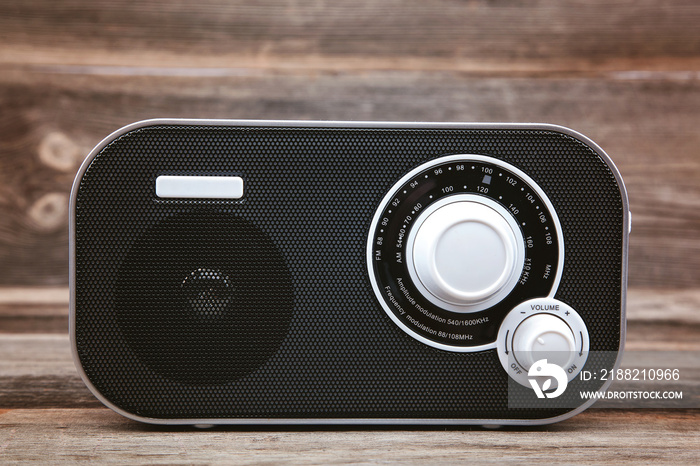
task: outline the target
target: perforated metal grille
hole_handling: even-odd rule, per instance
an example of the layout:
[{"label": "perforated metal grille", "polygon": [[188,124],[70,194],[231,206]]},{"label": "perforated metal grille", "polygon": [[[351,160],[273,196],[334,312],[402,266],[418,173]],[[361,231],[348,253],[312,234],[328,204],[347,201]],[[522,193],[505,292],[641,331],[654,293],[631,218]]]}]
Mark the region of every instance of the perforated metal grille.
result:
[{"label": "perforated metal grille", "polygon": [[[615,351],[619,347],[623,205],[613,174],[596,153],[579,141],[558,132],[524,130],[450,130],[163,126],[144,127],[117,138],[95,157],[82,178],[75,203],[76,279],[76,342],[81,364],[94,387],[116,406],[139,416],[169,419],[210,418],[400,418],[533,419],[553,417],[568,410],[511,410],[507,408],[507,378],[494,351],[458,354],[436,350],[408,337],[390,321],[372,294],[366,271],[366,243],[370,220],[386,191],[408,170],[429,159],[447,154],[476,153],[503,159],[528,173],[547,193],[561,220],[566,248],[564,272],[557,297],[579,310],[590,331],[591,349]],[[243,201],[158,200],[155,195],[155,177],[167,174],[233,174],[244,177],[247,192]],[[221,231],[238,224],[229,244]],[[261,279],[256,273],[271,274],[277,278]]]},{"label": "perforated metal grille", "polygon": [[166,379],[187,384],[210,385],[231,382],[254,371],[275,353],[286,336],[293,311],[293,294],[290,274],[283,257],[266,234],[252,224],[233,214],[204,208],[170,216],[147,231],[136,241],[124,258],[116,284],[114,298],[117,323],[128,345],[145,365]]}]

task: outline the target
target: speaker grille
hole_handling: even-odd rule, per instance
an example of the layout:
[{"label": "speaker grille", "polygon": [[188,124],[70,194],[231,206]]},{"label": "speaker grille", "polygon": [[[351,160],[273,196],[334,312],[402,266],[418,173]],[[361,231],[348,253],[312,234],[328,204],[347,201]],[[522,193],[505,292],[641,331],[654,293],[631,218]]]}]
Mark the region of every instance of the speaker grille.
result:
[{"label": "speaker grille", "polygon": [[275,353],[286,336],[293,311],[293,296],[290,273],[281,254],[266,234],[249,222],[233,214],[206,209],[181,213],[168,217],[144,233],[129,250],[119,271],[115,292],[115,308],[118,324],[129,346],[146,366],[169,380],[187,384],[213,385],[231,382],[256,370]]},{"label": "speaker grille", "polygon": [[[278,128],[164,125],[141,128],[117,138],[96,156],[81,179],[75,202],[75,261],[76,343],[81,364],[94,387],[119,408],[140,416],[168,419],[211,418],[410,418],[537,419],[561,415],[566,409],[511,410],[507,406],[507,378],[494,351],[454,354],[431,348],[407,336],[390,321],[372,294],[365,265],[366,243],[370,220],[386,191],[406,172],[429,159],[450,154],[476,153],[497,157],[524,170],[548,193],[563,227],[566,259],[558,297],[578,310],[589,328],[592,350],[616,351],[620,341],[623,205],[613,173],[592,149],[574,138],[557,132],[524,130],[456,130],[313,128]],[[154,188],[157,175],[240,175],[246,182],[246,197],[240,201],[158,200]]]}]

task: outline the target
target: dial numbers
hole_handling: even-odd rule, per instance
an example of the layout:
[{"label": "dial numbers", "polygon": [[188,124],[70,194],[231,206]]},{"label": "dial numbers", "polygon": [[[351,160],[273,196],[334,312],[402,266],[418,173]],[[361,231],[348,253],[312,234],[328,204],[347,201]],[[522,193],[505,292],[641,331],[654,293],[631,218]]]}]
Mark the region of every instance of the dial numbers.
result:
[{"label": "dial numbers", "polygon": [[[563,245],[558,221],[543,191],[519,169],[491,157],[466,155],[441,157],[419,167],[402,180],[387,194],[370,231],[372,248],[368,252],[371,262],[370,274],[377,294],[389,316],[411,335],[433,346],[454,351],[474,351],[493,347],[500,324],[509,310],[527,299],[548,296],[558,281],[561,271]],[[461,311],[447,304],[443,305],[425,296],[425,289],[415,284],[409,271],[412,254],[408,249],[408,239],[414,226],[424,223],[420,215],[431,210],[431,204],[448,203],[451,196],[460,197],[465,195],[471,199],[484,199],[484,203],[497,203],[501,212],[512,217],[508,220],[520,229],[525,256],[515,285],[511,292],[499,302],[482,309]],[[480,263],[467,265],[478,269],[471,270],[469,275],[479,274]]]}]

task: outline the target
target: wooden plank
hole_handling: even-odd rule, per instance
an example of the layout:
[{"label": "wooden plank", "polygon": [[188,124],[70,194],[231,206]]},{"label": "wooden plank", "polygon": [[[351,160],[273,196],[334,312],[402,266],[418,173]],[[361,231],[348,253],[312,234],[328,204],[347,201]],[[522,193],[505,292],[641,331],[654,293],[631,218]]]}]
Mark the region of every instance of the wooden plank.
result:
[{"label": "wooden plank", "polygon": [[634,219],[630,250],[630,285],[636,287],[671,288],[695,288],[700,279],[700,188],[700,136],[695,123],[700,120],[700,79],[666,74],[634,76],[610,74],[603,78],[481,78],[449,72],[379,72],[331,74],[292,73],[203,77],[148,74],[147,70],[131,69],[104,76],[102,69],[77,68],[74,75],[57,68],[9,68],[0,71],[0,108],[12,110],[0,113],[0,261],[9,273],[0,274],[0,285],[38,285],[67,284],[67,214],[68,194],[79,163],[92,146],[115,129],[139,119],[162,116],[174,117],[455,121],[544,121],[572,127],[591,137],[610,153],[627,183]]},{"label": "wooden plank", "polygon": [[87,389],[78,375],[72,360],[68,335],[16,335],[0,334],[0,409],[20,407],[33,408],[62,407],[96,407],[102,405]]},{"label": "wooden plank", "polygon": [[[77,376],[72,359],[68,335],[40,334],[27,335],[19,334],[8,334],[0,333],[0,375],[8,377],[68,377]],[[26,388],[31,390],[31,386]]]},{"label": "wooden plank", "polygon": [[44,287],[2,287],[0,291],[0,332],[9,333],[67,333],[68,327],[69,290],[65,287],[56,288]]},{"label": "wooden plank", "polygon": [[320,0],[308,5],[291,0],[267,0],[260,2],[204,0],[194,3],[185,0],[132,2],[126,0],[89,2],[77,0],[64,1],[34,0],[3,6],[0,15],[0,28],[3,32],[0,63],[50,63],[109,64],[122,66],[163,64],[171,66],[236,67],[337,69],[502,70],[699,69],[700,30],[700,5],[692,0],[644,0],[631,3],[599,0],[583,2],[573,0],[525,2],[506,0],[500,2],[444,0],[432,5],[418,0],[365,0],[343,1]]},{"label": "wooden plank", "polygon": [[632,288],[628,290],[627,309],[627,316],[629,321],[644,323],[656,323],[660,322],[696,325],[700,325],[700,289],[674,290]]},{"label": "wooden plank", "polygon": [[101,402],[91,393],[80,378],[76,374],[68,376],[34,377],[34,376],[0,377],[0,408],[29,408],[33,409],[56,408],[94,408],[103,406]]},{"label": "wooden plank", "polygon": [[0,288],[0,306],[17,304],[24,305],[34,305],[38,306],[60,304],[68,304],[69,300],[69,292],[68,288],[62,287],[14,287],[12,288]]},{"label": "wooden plank", "polygon": [[13,309],[14,315],[4,316],[0,316],[0,331],[10,333],[40,333],[63,334],[68,331],[68,318],[66,308],[45,308],[22,307]]},{"label": "wooden plank", "polygon": [[322,428],[231,428],[219,427],[206,431],[183,428],[151,427],[129,421],[106,409],[16,409],[0,412],[0,458],[4,463],[27,462],[46,462],[50,453],[52,464],[69,464],[86,460],[103,464],[184,464],[216,463],[313,464],[380,463],[384,464],[477,462],[482,463],[524,462],[531,463],[617,463],[696,464],[700,458],[699,411],[616,411],[590,410],[563,423],[537,428],[506,428],[494,431],[477,428]]},{"label": "wooden plank", "polygon": [[656,321],[627,321],[627,331],[625,349],[630,350],[687,351],[696,351],[700,350],[697,344],[700,336],[700,326],[688,324],[680,322],[666,322],[662,320]]}]

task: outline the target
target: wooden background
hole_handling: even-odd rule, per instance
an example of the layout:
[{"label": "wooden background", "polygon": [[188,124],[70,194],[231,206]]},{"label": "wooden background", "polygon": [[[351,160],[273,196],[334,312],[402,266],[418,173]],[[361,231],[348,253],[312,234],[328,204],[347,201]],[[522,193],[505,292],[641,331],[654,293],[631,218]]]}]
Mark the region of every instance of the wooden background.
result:
[{"label": "wooden background", "polygon": [[106,410],[87,392],[71,364],[67,335],[68,196],[75,172],[89,150],[112,131],[134,121],[153,117],[542,122],[566,125],[591,137],[611,155],[627,183],[634,220],[630,249],[628,349],[697,352],[700,348],[700,3],[692,0],[518,1],[417,0],[111,1],[0,0],[0,462],[30,460],[138,462],[421,462],[433,460],[532,461],[555,458],[564,461],[649,461],[697,463],[700,459],[700,416],[697,410],[591,410],[568,421],[545,428],[500,431],[387,429],[265,430],[226,429],[204,432],[143,427]]}]

